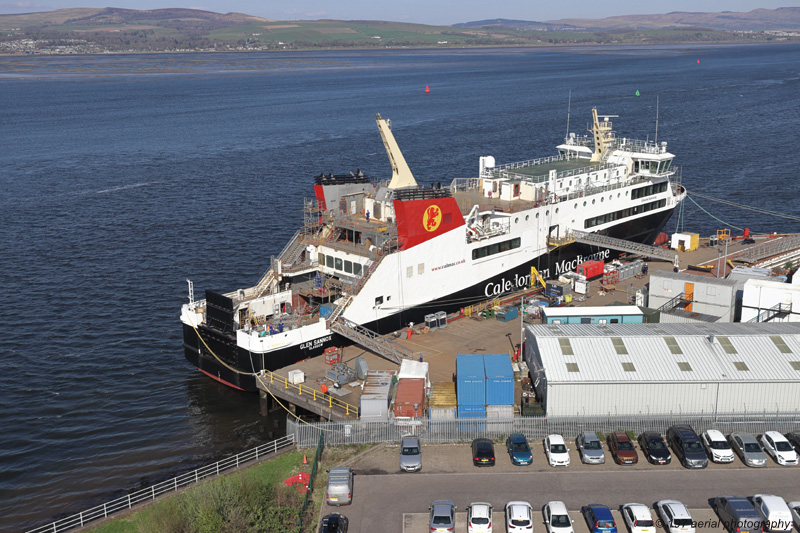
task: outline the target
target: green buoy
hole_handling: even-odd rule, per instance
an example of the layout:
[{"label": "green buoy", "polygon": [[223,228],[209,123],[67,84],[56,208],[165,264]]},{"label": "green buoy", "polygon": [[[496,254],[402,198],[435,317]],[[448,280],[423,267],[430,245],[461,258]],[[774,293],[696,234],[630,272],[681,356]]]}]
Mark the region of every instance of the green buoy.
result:
[{"label": "green buoy", "polygon": [[636,89],[635,96],[637,97],[641,96],[640,95],[639,91],[637,90]]}]

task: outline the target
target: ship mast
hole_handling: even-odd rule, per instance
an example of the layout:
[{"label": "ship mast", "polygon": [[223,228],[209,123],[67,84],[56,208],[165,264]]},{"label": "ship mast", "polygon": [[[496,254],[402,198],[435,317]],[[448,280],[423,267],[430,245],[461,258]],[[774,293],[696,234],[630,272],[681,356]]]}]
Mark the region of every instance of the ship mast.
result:
[{"label": "ship mast", "polygon": [[395,189],[417,187],[417,183],[406,162],[397,144],[391,131],[390,123],[388,119],[382,119],[381,114],[376,114],[376,120],[392,169],[392,178],[388,188]]},{"label": "ship mast", "polygon": [[605,158],[606,153],[614,139],[614,135],[612,131],[612,124],[608,119],[618,115],[607,115],[603,116],[604,120],[600,123],[596,108],[592,108],[593,124],[591,131],[594,137],[595,145],[595,149],[590,162],[600,162]]}]

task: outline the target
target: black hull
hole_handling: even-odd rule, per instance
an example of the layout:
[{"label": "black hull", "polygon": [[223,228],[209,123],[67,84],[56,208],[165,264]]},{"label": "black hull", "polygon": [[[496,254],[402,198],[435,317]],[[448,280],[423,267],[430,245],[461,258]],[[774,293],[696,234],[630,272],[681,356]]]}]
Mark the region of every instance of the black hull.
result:
[{"label": "black hull", "polygon": [[[220,363],[207,349],[191,326],[184,324],[184,350],[186,359],[197,368],[215,380],[243,391],[257,392],[255,377],[251,374],[263,369],[276,370],[293,364],[301,360],[321,355],[326,347],[352,345],[350,340],[334,333],[330,333],[311,343],[314,347],[301,349],[299,345],[290,346],[262,356],[237,347],[235,337],[223,334],[216,330],[203,326],[197,329],[209,347],[225,364]],[[530,262],[509,270],[457,292],[427,303],[363,325],[367,328],[383,335],[405,328],[410,323],[423,323],[425,315],[438,311],[454,312],[472,304],[524,288],[521,283],[530,273],[532,265],[546,277],[556,277],[559,273],[575,268],[571,264],[579,258],[588,258],[600,251],[597,247],[575,243],[557,249]],[[637,220],[623,222],[604,232],[608,236],[641,243],[651,244],[673,214],[671,210],[658,212]],[[619,252],[602,250],[602,257],[607,260],[617,257]]]}]

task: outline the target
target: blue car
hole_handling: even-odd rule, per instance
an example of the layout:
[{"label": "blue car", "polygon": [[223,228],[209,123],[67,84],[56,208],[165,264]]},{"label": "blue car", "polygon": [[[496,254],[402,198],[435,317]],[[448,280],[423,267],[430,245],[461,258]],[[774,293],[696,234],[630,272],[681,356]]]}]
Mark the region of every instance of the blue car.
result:
[{"label": "blue car", "polygon": [[593,504],[582,507],[581,511],[584,516],[591,533],[617,533],[617,528],[609,507],[597,504]]},{"label": "blue car", "polygon": [[517,465],[527,465],[532,464],[532,453],[528,443],[525,437],[522,433],[513,433],[506,439],[506,447],[511,459],[512,464]]}]

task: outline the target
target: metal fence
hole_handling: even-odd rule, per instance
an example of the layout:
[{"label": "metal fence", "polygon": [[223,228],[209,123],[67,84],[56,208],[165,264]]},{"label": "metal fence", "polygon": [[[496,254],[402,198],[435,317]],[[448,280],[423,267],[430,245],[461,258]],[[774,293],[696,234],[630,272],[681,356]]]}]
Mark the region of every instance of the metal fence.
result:
[{"label": "metal fence", "polygon": [[259,459],[276,452],[281,449],[294,444],[294,435],[290,433],[284,437],[190,472],[179,475],[171,479],[134,492],[122,497],[29,531],[28,533],[58,533],[83,526],[92,521],[105,518],[116,512],[129,509],[140,503],[155,499],[160,496],[212,476],[216,476],[225,471]]},{"label": "metal fence", "polygon": [[[308,487],[313,487],[318,471],[318,467],[321,460],[325,445],[324,432],[320,432],[319,438],[317,443],[317,447],[312,466],[312,470],[309,477]],[[299,526],[302,531],[303,528],[303,518],[308,508],[309,502],[311,498],[311,491],[307,490],[305,495],[302,508],[299,522]]]},{"label": "metal fence", "polygon": [[427,419],[374,422],[360,420],[349,422],[328,422],[311,425],[287,421],[287,433],[293,434],[298,448],[310,448],[316,446],[323,431],[326,446],[391,442],[399,442],[400,438],[407,435],[417,435],[425,443],[445,443],[470,441],[479,437],[498,439],[515,432],[523,433],[530,439],[543,439],[550,434],[560,434],[567,438],[574,438],[582,431],[594,431],[606,434],[616,430],[632,431],[637,435],[646,430],[654,430],[665,433],[668,427],[677,424],[690,424],[698,433],[712,428],[727,433],[741,431],[757,434],[770,430],[775,430],[784,433],[800,428],[800,412],[784,413],[750,413],[734,415],[692,414],[650,415],[566,417],[517,417],[509,419],[485,418],[471,418],[444,420],[433,420]]}]

